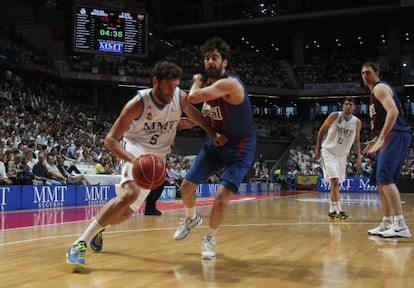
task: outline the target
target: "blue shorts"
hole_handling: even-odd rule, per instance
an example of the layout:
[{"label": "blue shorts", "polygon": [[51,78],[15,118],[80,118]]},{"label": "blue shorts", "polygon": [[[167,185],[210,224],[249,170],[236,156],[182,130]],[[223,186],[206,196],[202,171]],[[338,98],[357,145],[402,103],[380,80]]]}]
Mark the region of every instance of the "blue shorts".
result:
[{"label": "blue shorts", "polygon": [[390,184],[398,182],[403,164],[404,164],[407,153],[411,144],[411,134],[408,132],[399,132],[391,131],[384,141],[384,145],[377,151],[376,156],[375,164],[370,181],[370,184],[376,184],[374,185],[385,184]]},{"label": "blue shorts", "polygon": [[256,137],[253,138],[246,138],[234,143],[228,143],[221,147],[217,147],[208,142],[211,141],[205,141],[198,154],[186,175],[185,179],[196,184],[199,184],[215,173],[219,173],[220,184],[236,193],[239,187],[248,171],[251,167],[254,161],[256,145]]}]

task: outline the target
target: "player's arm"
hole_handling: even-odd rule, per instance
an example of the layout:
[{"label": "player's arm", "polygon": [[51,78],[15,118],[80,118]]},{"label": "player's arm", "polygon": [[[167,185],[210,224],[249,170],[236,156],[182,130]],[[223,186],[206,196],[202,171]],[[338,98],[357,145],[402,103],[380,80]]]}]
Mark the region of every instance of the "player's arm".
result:
[{"label": "player's arm", "polygon": [[332,112],[325,120],[321,126],[318,132],[316,140],[315,155],[316,160],[319,160],[320,156],[320,152],[322,140],[324,136],[328,130],[330,126],[333,122],[338,116],[338,112]]},{"label": "player's arm", "polygon": [[132,163],[136,157],[124,149],[120,142],[125,132],[129,127],[133,120],[137,118],[142,114],[143,108],[142,100],[138,97],[134,97],[124,106],[120,114],[115,121],[112,126],[110,130],[105,137],[104,146],[115,155],[121,159]]},{"label": "player's arm", "polygon": [[178,124],[178,130],[192,129],[193,128],[199,125],[193,122],[187,117],[181,117]]},{"label": "player's arm", "polygon": [[373,91],[375,98],[379,101],[386,111],[386,117],[383,126],[379,135],[374,139],[369,142],[362,152],[365,154],[369,154],[375,152],[380,149],[383,144],[386,137],[390,132],[396,121],[399,114],[398,108],[393,99],[392,90],[387,85],[383,84],[379,84],[374,87]]},{"label": "player's arm", "polygon": [[186,114],[190,121],[199,126],[212,138],[214,143],[219,146],[221,146],[225,144],[228,140],[225,136],[221,134],[216,132],[211,126],[205,117],[203,117],[200,111],[193,105],[189,102],[189,98],[187,94],[184,92],[182,92],[182,100],[183,110],[185,114]]},{"label": "player's arm", "polygon": [[230,77],[219,79],[209,86],[203,87],[203,78],[201,74],[197,74],[193,76],[193,83],[190,89],[189,94],[189,99],[191,103],[196,104],[205,102],[211,100],[222,98],[229,103],[235,105],[240,104],[244,99],[244,93],[243,88],[237,79]]},{"label": "player's arm", "polygon": [[355,139],[353,145],[354,150],[356,155],[356,160],[354,164],[355,169],[359,169],[362,161],[361,149],[360,144],[360,134],[362,126],[361,120],[359,119],[358,118],[357,123]]},{"label": "player's arm", "polygon": [[387,85],[383,84],[378,84],[374,89],[374,95],[380,102],[386,111],[387,112],[385,120],[379,136],[378,135],[378,140],[384,140],[391,130],[395,123],[399,114],[399,112],[392,95],[393,95],[391,89]]}]

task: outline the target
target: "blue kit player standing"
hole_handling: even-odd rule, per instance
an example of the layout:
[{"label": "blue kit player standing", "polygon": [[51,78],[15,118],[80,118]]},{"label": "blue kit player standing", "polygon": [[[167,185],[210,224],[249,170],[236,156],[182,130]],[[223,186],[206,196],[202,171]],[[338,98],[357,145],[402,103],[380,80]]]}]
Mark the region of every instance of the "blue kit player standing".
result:
[{"label": "blue kit player standing", "polygon": [[228,142],[221,147],[215,147],[210,136],[206,139],[200,151],[182,183],[181,188],[181,194],[185,209],[185,216],[172,237],[176,240],[184,240],[189,234],[191,229],[201,224],[203,218],[196,212],[195,203],[195,191],[198,185],[214,173],[219,172],[220,182],[215,196],[215,200],[210,214],[209,227],[207,232],[203,239],[201,257],[205,259],[215,259],[215,234],[223,221],[226,207],[232,194],[237,191],[247,172],[251,167],[254,160],[256,140],[251,103],[246,88],[237,75],[226,72],[226,68],[230,55],[230,46],[217,36],[205,42],[201,49],[207,80],[200,74],[193,75],[193,83],[189,92],[189,99],[192,104],[203,103],[202,113],[210,122],[212,127],[228,138]]},{"label": "blue kit player standing", "polygon": [[371,90],[369,112],[371,120],[371,130],[374,138],[368,142],[363,151],[364,154],[376,153],[376,159],[371,180],[377,187],[380,197],[384,214],[382,221],[378,227],[368,230],[368,234],[373,235],[379,235],[383,237],[412,237],[404,219],[399,190],[396,185],[411,142],[411,132],[407,125],[404,117],[401,103],[396,92],[388,83],[381,81],[379,77],[380,69],[379,64],[374,62],[367,62],[362,65],[361,73],[364,84]]}]

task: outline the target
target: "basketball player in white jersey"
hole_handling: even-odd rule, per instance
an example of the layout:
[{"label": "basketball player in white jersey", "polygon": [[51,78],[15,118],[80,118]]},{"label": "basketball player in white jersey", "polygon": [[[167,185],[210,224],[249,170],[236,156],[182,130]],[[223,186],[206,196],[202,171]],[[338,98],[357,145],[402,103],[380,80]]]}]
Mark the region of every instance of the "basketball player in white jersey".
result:
[{"label": "basketball player in white jersey", "polygon": [[328,216],[328,220],[337,220],[344,221],[350,218],[342,209],[340,201],[340,195],[339,191],[340,183],[344,181],[346,176],[347,157],[353,145],[356,156],[355,167],[358,170],[361,164],[360,134],[362,123],[353,113],[356,107],[354,98],[350,97],[344,98],[343,111],[332,112],[326,119],[318,131],[315,152],[316,161],[322,158],[322,168],[325,181],[330,183],[330,206]]},{"label": "basketball player in white jersey", "polygon": [[[91,248],[98,252],[102,249],[102,232],[107,226],[119,224],[132,216],[146,198],[150,190],[141,188],[133,181],[132,172],[133,161],[142,154],[154,153],[164,159],[171,149],[183,111],[189,120],[203,128],[214,140],[214,145],[221,146],[227,142],[227,138],[213,129],[204,118],[198,109],[189,103],[186,93],[178,87],[181,79],[182,69],[173,63],[163,61],[157,63],[152,72],[152,82],[153,88],[139,90],[136,96],[125,105],[106,136],[104,144],[106,148],[123,161],[121,181],[116,190],[117,196],[110,200],[100,211],[87,228],[67,251],[66,262],[76,268],[84,268],[87,243],[90,243]],[[186,120],[182,122],[185,129],[186,124]]]}]

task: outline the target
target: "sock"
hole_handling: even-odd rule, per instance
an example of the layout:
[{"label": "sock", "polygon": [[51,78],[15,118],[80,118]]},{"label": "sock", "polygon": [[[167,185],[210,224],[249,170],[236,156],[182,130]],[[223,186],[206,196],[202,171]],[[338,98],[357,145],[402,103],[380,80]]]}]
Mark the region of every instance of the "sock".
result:
[{"label": "sock", "polygon": [[88,227],[78,239],[75,243],[81,241],[88,243],[91,241],[94,236],[104,229],[105,228],[101,226],[96,219],[97,218],[94,218]]},{"label": "sock", "polygon": [[336,210],[336,202],[334,202],[330,201],[330,204],[329,213],[335,212]]},{"label": "sock", "polygon": [[401,226],[405,227],[406,226],[404,216],[402,215],[397,215],[393,216],[394,223],[393,221],[393,223],[399,225],[397,226]]},{"label": "sock", "polygon": [[341,205],[340,201],[339,201],[337,202],[336,203],[336,207],[337,211],[336,209],[337,213],[338,213],[342,211],[343,211]]},{"label": "sock", "polygon": [[186,217],[190,219],[191,220],[195,219],[196,217],[196,211],[195,207],[190,208],[186,207],[185,206],[185,211]]},{"label": "sock", "polygon": [[391,224],[393,223],[393,217],[391,216],[383,216],[382,222],[383,222],[386,229],[389,229]]},{"label": "sock", "polygon": [[405,221],[404,216],[402,215],[397,215],[393,216],[394,221]]},{"label": "sock", "polygon": [[210,227],[209,227],[207,232],[205,236],[209,238],[214,238],[216,233],[217,233],[217,230],[219,229],[214,229]]}]

